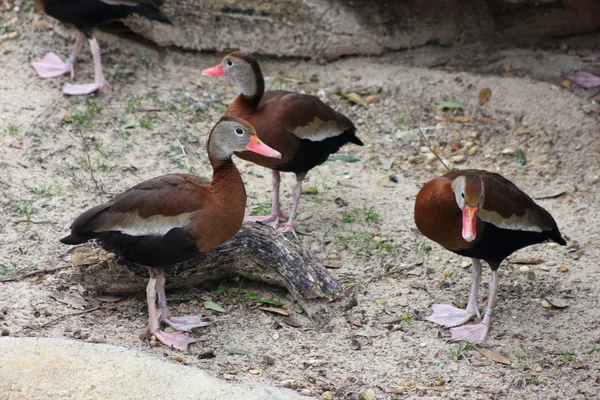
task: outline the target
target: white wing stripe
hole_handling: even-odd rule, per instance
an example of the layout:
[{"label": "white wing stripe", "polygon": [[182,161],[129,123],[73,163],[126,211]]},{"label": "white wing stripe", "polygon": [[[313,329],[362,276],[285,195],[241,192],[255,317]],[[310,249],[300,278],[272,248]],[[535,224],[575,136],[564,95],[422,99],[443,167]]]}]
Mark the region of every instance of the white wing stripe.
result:
[{"label": "white wing stripe", "polygon": [[541,232],[545,231],[535,222],[535,216],[533,212],[529,210],[526,210],[525,214],[520,217],[514,214],[507,218],[502,217],[498,212],[480,209],[478,215],[481,220],[492,224],[500,228],[504,229],[524,231]]},{"label": "white wing stripe", "polygon": [[117,225],[109,226],[102,226],[95,230],[96,232],[115,231],[119,231],[124,234],[132,236],[162,236],[174,228],[184,228],[189,224],[192,213],[186,213],[175,216],[167,216],[157,215],[146,218],[142,218],[136,213],[132,213],[123,218]]}]

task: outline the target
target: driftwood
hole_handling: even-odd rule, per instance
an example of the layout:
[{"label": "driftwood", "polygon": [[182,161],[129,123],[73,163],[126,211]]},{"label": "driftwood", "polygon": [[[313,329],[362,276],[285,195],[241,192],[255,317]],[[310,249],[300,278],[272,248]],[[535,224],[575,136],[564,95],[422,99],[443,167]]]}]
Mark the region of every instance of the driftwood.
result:
[{"label": "driftwood", "polygon": [[[229,241],[189,262],[177,266],[166,271],[167,281],[167,290],[187,286],[193,286],[209,281],[217,281],[237,276],[286,288],[311,319],[318,324],[325,324],[331,319],[332,315],[328,302],[341,296],[344,291],[340,285],[311,253],[304,251],[294,239],[289,239],[268,226],[257,223],[245,223],[237,235]],[[89,291],[113,294],[129,294],[145,290],[148,274],[145,267],[118,264],[114,254],[104,252],[102,249],[83,246],[76,249],[73,256],[73,263],[77,268],[70,272],[70,280],[80,284]]]},{"label": "driftwood", "polygon": [[142,19],[130,19],[125,22],[132,30],[161,46],[174,46],[197,51],[228,51],[240,49],[264,55],[305,57],[314,59],[331,60],[347,55],[380,55],[389,51],[415,48],[432,43],[443,45],[512,39],[533,38],[543,36],[562,36],[592,31],[596,28],[593,23],[577,16],[566,8],[563,3],[579,15],[572,3],[592,4],[595,0],[535,0],[404,0],[400,1],[380,0],[235,0],[180,0],[165,2],[163,9],[175,23],[171,26]]}]

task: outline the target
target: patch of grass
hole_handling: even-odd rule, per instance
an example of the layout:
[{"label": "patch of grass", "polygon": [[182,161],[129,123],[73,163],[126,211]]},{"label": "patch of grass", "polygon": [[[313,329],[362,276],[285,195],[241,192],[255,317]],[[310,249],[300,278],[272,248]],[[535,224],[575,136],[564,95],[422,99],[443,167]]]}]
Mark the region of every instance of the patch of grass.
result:
[{"label": "patch of grass", "polygon": [[466,351],[474,350],[475,346],[472,344],[468,342],[462,342],[464,343],[459,343],[455,348],[454,350],[449,350],[448,353],[449,358],[454,361],[458,361],[466,357],[467,356],[463,353]]},{"label": "patch of grass", "polygon": [[361,254],[361,253],[368,254],[373,250],[383,250],[390,253],[393,251],[393,246],[389,243],[379,240],[373,240],[377,237],[372,231],[366,230],[358,230],[346,235],[337,235],[334,239],[334,245],[339,248],[351,248],[355,256]]},{"label": "patch of grass", "polygon": [[402,321],[404,323],[407,325],[408,325],[412,324],[414,317],[414,315],[412,311],[408,308],[407,308],[405,313],[404,314],[399,316],[399,317]]},{"label": "patch of grass", "polygon": [[31,215],[33,214],[34,210],[33,206],[31,202],[32,201],[22,200],[12,205],[12,211],[23,216],[25,225],[28,230],[31,226]]},{"label": "patch of grass", "polygon": [[352,223],[356,221],[357,217],[357,209],[353,209],[355,210],[346,211],[342,211],[342,222],[345,223]]},{"label": "patch of grass", "polygon": [[137,55],[137,59],[143,64],[147,67],[150,63],[151,59],[151,53],[148,51],[140,51]]},{"label": "patch of grass", "polygon": [[128,100],[125,106],[125,111],[128,113],[132,113],[136,111],[139,107],[141,103],[141,98],[137,98],[133,98]]},{"label": "patch of grass", "polygon": [[595,345],[591,347],[587,352],[587,354],[590,354],[597,351],[600,352],[600,345]]},{"label": "patch of grass", "polygon": [[563,361],[571,363],[576,363],[580,361],[574,353],[567,352],[563,352],[560,356]]},{"label": "patch of grass", "polygon": [[53,195],[52,190],[53,185],[52,184],[46,185],[47,184],[42,184],[39,188],[35,189],[33,189],[33,192],[43,196],[50,197]]},{"label": "patch of grass", "polygon": [[417,253],[421,253],[428,254],[431,250],[431,246],[429,245],[428,244],[426,239],[423,239],[416,247],[416,249],[415,249]]},{"label": "patch of grass", "polygon": [[354,209],[347,211],[342,211],[342,215],[341,219],[343,223],[352,223],[356,222],[360,220],[366,222],[380,223],[381,219],[380,214],[373,209],[373,207],[366,209]]},{"label": "patch of grass", "polygon": [[366,222],[372,222],[379,223],[381,220],[380,214],[375,211],[374,211],[373,207],[368,208],[370,209],[365,210],[364,214],[364,218]]},{"label": "patch of grass", "polygon": [[396,361],[396,366],[407,368],[409,367],[409,362],[407,361],[398,361],[397,363]]},{"label": "patch of grass", "polygon": [[143,119],[139,121],[139,123],[142,128],[151,129],[155,121],[156,120],[150,119]]},{"label": "patch of grass", "polygon": [[395,125],[398,127],[403,127],[404,125],[405,119],[404,115],[400,115],[395,121]]},{"label": "patch of grass", "polygon": [[87,98],[85,101],[86,106],[86,110],[84,112],[80,112],[68,115],[64,118],[66,122],[72,122],[80,126],[85,127],[91,127],[93,119],[102,112],[102,109],[98,103],[93,99]]},{"label": "patch of grass", "polygon": [[9,124],[7,128],[4,129],[5,132],[9,134],[17,134],[19,131],[19,126],[14,124]]},{"label": "patch of grass", "polygon": [[250,213],[251,216],[269,215],[271,211],[271,205],[267,204],[260,204],[254,207],[253,207]]}]

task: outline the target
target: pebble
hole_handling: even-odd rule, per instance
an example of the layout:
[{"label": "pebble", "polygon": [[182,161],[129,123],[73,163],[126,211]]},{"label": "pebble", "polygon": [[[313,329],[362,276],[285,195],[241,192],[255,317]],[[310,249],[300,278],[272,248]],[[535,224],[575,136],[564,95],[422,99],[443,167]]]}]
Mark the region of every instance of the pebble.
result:
[{"label": "pebble", "polygon": [[564,273],[568,272],[568,270],[569,270],[567,266],[558,266],[557,269],[559,272]]},{"label": "pebble", "polygon": [[547,261],[545,264],[548,266],[555,266],[558,264],[554,261]]},{"label": "pebble", "polygon": [[339,257],[337,253],[330,253],[327,257],[327,259],[339,259]]},{"label": "pebble", "polygon": [[451,156],[451,161],[453,161],[455,163],[462,163],[466,161],[466,156],[462,155],[456,155],[452,157]]},{"label": "pebble", "polygon": [[332,400],[334,399],[334,395],[331,391],[327,391],[322,394],[322,398],[325,400]]},{"label": "pebble", "polygon": [[478,153],[479,151],[479,146],[474,146],[470,148],[467,153],[470,156],[472,156]]},{"label": "pebble", "polygon": [[272,336],[273,340],[278,340],[280,337],[279,333],[274,333]]},{"label": "pebble", "polygon": [[282,386],[286,388],[296,389],[298,386],[297,382],[295,380],[291,379],[287,379],[282,382]]},{"label": "pebble", "polygon": [[386,302],[387,301],[382,299],[379,299],[375,300],[376,304],[379,305],[384,305]]},{"label": "pebble", "polygon": [[512,155],[516,153],[517,151],[518,150],[514,147],[508,147],[501,150],[501,154],[506,155]]},{"label": "pebble", "polygon": [[359,394],[359,400],[372,400],[376,399],[376,395],[374,391],[371,389],[369,389]]},{"label": "pebble", "polygon": [[438,378],[434,380],[434,386],[439,387],[439,386],[443,386],[445,383],[445,381],[439,378]]},{"label": "pebble", "polygon": [[520,272],[522,273],[526,273],[530,272],[531,268],[528,266],[521,266],[519,269]]},{"label": "pebble", "polygon": [[461,265],[462,268],[469,268],[467,267],[471,266],[471,262],[467,261],[464,261]]},{"label": "pebble", "polygon": [[3,328],[0,333],[1,338],[2,337],[11,335],[10,334],[10,332],[7,328]]},{"label": "pebble", "polygon": [[454,168],[454,163],[451,161],[446,160],[448,159],[443,159],[443,161],[445,165],[442,165],[442,163],[439,163],[437,167],[439,173],[447,173],[449,169],[451,172]]},{"label": "pebble", "polygon": [[263,370],[261,369],[250,369],[248,372],[253,375],[259,375],[263,373]]},{"label": "pebble", "polygon": [[307,388],[301,390],[300,394],[306,396],[312,395],[313,391]]},{"label": "pebble", "polygon": [[539,269],[543,271],[548,271],[551,269],[547,266],[540,266]]},{"label": "pebble", "polygon": [[442,272],[442,273],[444,277],[448,277],[452,275],[452,272],[450,270],[446,269],[445,268]]},{"label": "pebble", "polygon": [[235,377],[236,376],[231,374],[225,373],[224,372],[223,377],[224,379],[229,380],[233,380]]}]

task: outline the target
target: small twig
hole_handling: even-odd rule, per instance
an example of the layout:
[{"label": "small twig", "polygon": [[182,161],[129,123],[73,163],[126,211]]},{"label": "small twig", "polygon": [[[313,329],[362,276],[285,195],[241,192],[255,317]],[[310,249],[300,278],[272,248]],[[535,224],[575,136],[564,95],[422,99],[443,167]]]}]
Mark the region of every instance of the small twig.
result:
[{"label": "small twig", "polygon": [[28,328],[35,329],[39,329],[44,328],[48,326],[65,318],[78,315],[89,313],[98,310],[102,308],[102,306],[97,306],[90,309],[80,311],[63,315],[50,321],[38,326],[31,326]]},{"label": "small twig", "polygon": [[[99,184],[96,179],[94,175],[91,160],[89,153],[89,148],[86,141],[84,137],[80,130],[77,130],[80,137],[83,143],[83,150],[85,151],[88,163],[89,170],[91,178],[94,183],[95,188],[98,194],[103,194],[104,191]],[[72,140],[76,141],[69,131],[63,126],[61,127],[69,136]]]},{"label": "small twig", "polygon": [[429,141],[424,134],[418,124],[418,122],[415,117],[411,114],[411,119],[412,119],[419,134],[425,142],[425,143],[428,148],[441,163],[448,171],[451,171],[449,167],[445,164],[441,157],[433,150],[431,145]]},{"label": "small twig", "polygon": [[179,140],[180,139],[175,138],[175,140],[180,147],[181,150],[184,158],[185,159],[186,167],[189,172],[190,168],[188,157],[184,147]]},{"label": "small twig", "polygon": [[68,268],[72,267],[72,265],[66,265],[64,266],[63,266],[38,270],[19,275],[13,275],[4,277],[0,277],[0,282],[7,282],[20,280],[28,277],[36,275],[45,273],[49,273]]}]

